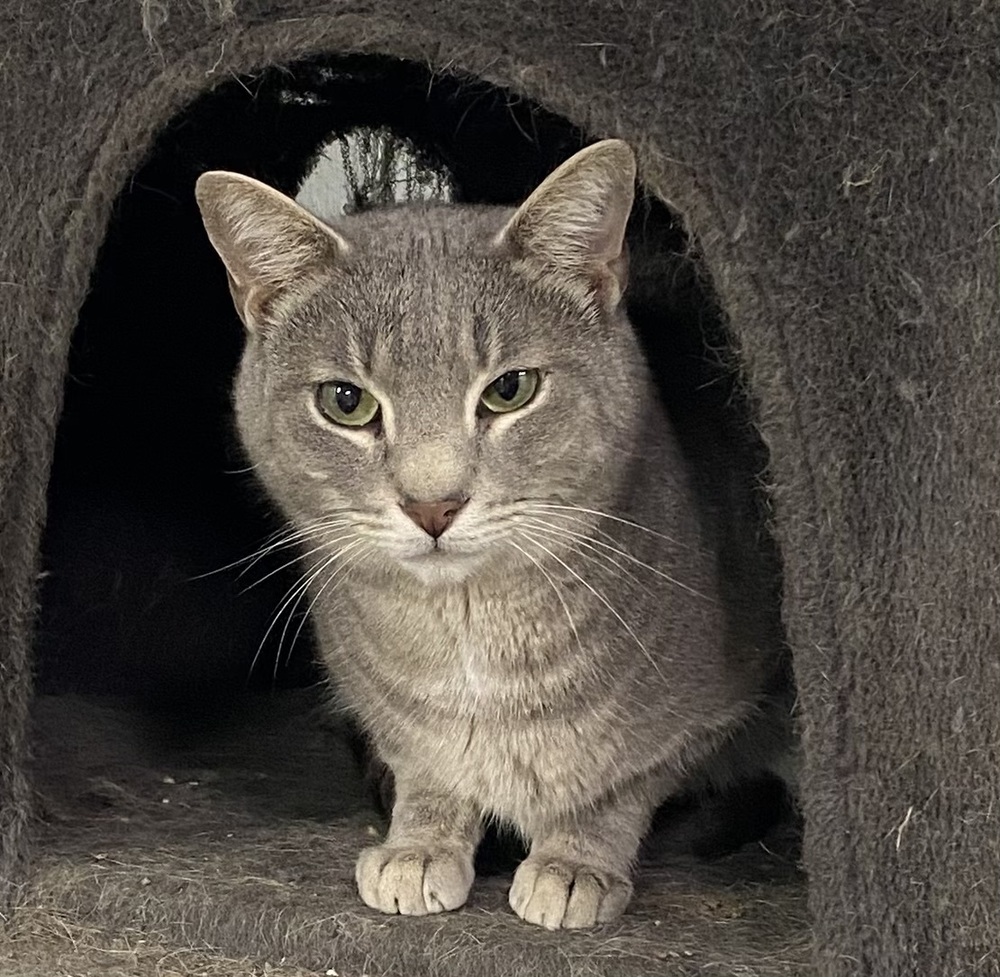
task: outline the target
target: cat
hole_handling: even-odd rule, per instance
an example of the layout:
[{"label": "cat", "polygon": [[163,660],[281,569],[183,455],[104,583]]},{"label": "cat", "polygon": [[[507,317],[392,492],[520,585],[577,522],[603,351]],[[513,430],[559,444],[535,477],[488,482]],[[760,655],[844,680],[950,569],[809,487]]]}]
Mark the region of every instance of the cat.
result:
[{"label": "cat", "polygon": [[698,500],[623,302],[629,272],[624,235],[635,192],[636,159],[626,142],[605,139],[580,151],[555,170],[519,208],[434,204],[396,206],[324,221],[260,182],[230,172],[207,172],[197,180],[196,196],[210,241],[221,257],[247,338],[233,393],[238,432],[264,486],[298,535],[321,655],[343,704],[359,721],[394,777],[396,796],[386,840],[359,853],[355,877],[362,901],[384,912],[421,915],[463,906],[473,884],[473,856],[489,818],[515,827],[530,845],[509,889],[509,904],[522,919],[551,929],[588,927],[617,918],[631,899],[635,856],[657,805],[694,782],[717,783],[785,764],[789,744],[787,703],[780,693],[781,653],[767,628],[748,629],[756,610],[734,609],[720,580],[719,530]]}]

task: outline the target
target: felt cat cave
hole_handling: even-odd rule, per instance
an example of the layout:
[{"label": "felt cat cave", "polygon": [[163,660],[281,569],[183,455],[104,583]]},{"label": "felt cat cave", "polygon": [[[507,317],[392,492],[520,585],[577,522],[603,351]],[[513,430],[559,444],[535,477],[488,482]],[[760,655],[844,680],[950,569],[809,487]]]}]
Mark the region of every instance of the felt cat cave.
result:
[{"label": "felt cat cave", "polygon": [[[243,957],[281,967],[418,973],[489,972],[702,973],[706,963],[728,972],[845,974],[996,973],[1000,864],[997,826],[1000,671],[996,667],[997,474],[998,279],[997,16],[990,6],[891,0],[876,7],[703,5],[380,4],[348,9],[325,3],[69,4],[32,1],[3,10],[3,271],[0,275],[0,682],[0,872],[16,911],[3,939],[4,972],[57,973],[41,921],[55,912],[76,935],[78,956],[105,953],[92,972],[113,972],[126,948],[132,974],[189,948],[192,970],[247,973]],[[226,384],[194,406],[182,380],[192,361],[215,355],[221,377],[231,354],[208,340],[170,374],[170,385],[133,382],[169,359],[191,308],[182,272],[204,258],[194,243],[171,254],[170,289],[136,246],[114,254],[108,234],[130,205],[123,193],[138,168],[171,138],[199,140],[192,172],[228,166],[293,191],[326,131],[293,100],[271,117],[248,98],[241,112],[260,112],[253,151],[230,140],[237,113],[216,115],[216,142],[183,113],[235,78],[251,92],[266,73],[316,56],[376,54],[487,82],[534,101],[591,137],[618,136],[636,146],[642,184],[677,213],[711,280],[769,463],[760,470],[784,569],[782,612],[795,669],[806,760],[802,783],[808,891],[760,865],[743,876],[769,886],[766,900],[733,898],[724,865],[650,876],[670,898],[642,903],[612,939],[558,943],[510,929],[489,898],[450,929],[373,918],[358,909],[343,869],[371,817],[348,775],[343,737],[280,706],[178,745],[124,711],[39,697],[29,723],[36,628],[47,492],[101,545],[103,504],[129,471],[178,475],[173,454],[142,435],[173,418],[196,451],[205,429],[193,421],[222,415]],[[49,479],[62,404],[88,377],[67,374],[68,353],[85,298],[97,320],[113,288],[138,288],[125,272],[145,269],[144,285],[177,313],[142,360],[130,356],[149,317],[87,333],[124,361],[120,425],[77,495]],[[159,676],[172,629],[199,615],[162,614],[162,603],[148,607],[141,674]],[[230,509],[188,483],[189,514],[171,535],[197,543]],[[230,629],[185,641],[194,687],[216,680],[211,650],[227,648]],[[118,566],[123,589],[142,573],[146,509],[138,506],[133,562]],[[288,802],[284,786],[331,780],[342,790]],[[224,288],[202,312],[232,325]],[[194,206],[178,191],[161,213]],[[113,769],[95,742],[116,744]],[[84,655],[69,688],[86,685]],[[76,625],[81,648],[92,638],[84,619]]]}]

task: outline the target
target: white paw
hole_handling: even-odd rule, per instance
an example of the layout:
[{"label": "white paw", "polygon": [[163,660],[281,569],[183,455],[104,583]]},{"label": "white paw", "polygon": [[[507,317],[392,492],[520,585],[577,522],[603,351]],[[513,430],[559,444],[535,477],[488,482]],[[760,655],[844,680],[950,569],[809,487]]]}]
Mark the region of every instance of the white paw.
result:
[{"label": "white paw", "polygon": [[356,879],[360,896],[367,905],[386,913],[398,913],[406,915],[422,915],[456,909],[466,902],[474,877],[472,856],[444,848],[407,847],[384,844],[362,850],[356,865]]},{"label": "white paw", "polygon": [[576,864],[556,858],[529,857],[517,868],[509,895],[510,905],[521,919],[551,929],[588,927],[617,918],[625,909],[632,895],[632,883],[627,877],[586,865]]}]

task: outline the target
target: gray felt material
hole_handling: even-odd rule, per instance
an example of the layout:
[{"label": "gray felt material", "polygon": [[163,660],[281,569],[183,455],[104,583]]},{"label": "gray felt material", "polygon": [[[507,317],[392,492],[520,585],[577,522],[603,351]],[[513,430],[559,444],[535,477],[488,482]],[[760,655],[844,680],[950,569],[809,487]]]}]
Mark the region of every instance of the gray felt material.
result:
[{"label": "gray felt material", "polygon": [[[52,955],[66,954],[71,974],[101,974],[115,950],[133,973],[244,974],[250,965],[289,965],[317,975],[333,969],[342,975],[544,974],[559,977],[693,975],[736,961],[745,977],[788,977],[801,973],[809,957],[809,936],[803,877],[780,829],[760,845],[708,865],[686,855],[685,835],[693,826],[678,819],[654,834],[642,863],[635,904],[623,921],[589,933],[551,934],[522,923],[507,906],[510,871],[480,877],[465,909],[439,918],[385,917],[359,902],[352,872],[357,849],[376,840],[385,825],[374,814],[339,728],[326,720],[324,708],[309,691],[249,699],[216,736],[186,737],[176,726],[110,703],[69,696],[39,698],[35,712],[35,776],[44,815],[33,879],[15,916],[8,953],[24,975],[52,977]],[[0,972],[9,977],[2,948]],[[79,953],[67,955],[71,939]]]},{"label": "gray felt material", "polygon": [[[231,958],[270,952],[293,929],[300,965],[313,966],[312,948],[340,933],[357,947],[443,947],[409,970],[388,962],[385,973],[468,973],[468,940],[486,943],[495,973],[536,972],[510,946],[565,964],[567,950],[501,921],[465,934],[426,922],[396,945],[397,920],[356,922],[342,862],[320,905],[273,927],[238,933],[231,913],[186,912],[214,878],[211,867],[156,887],[158,847],[132,851],[120,825],[81,815],[47,825],[27,862],[31,799],[27,775],[32,626],[47,478],[70,338],[115,197],[161,127],[195,96],[235,74],[325,51],[378,51],[476,75],[532,97],[596,136],[621,136],[637,146],[644,181],[686,216],[728,315],[771,459],[767,476],[785,569],[784,618],[795,659],[806,760],[803,788],[815,972],[824,975],[1000,974],[997,932],[1000,901],[1000,669],[997,658],[1000,470],[992,457],[1000,440],[1000,144],[997,123],[1000,10],[980,0],[884,0],[878,4],[725,0],[711,3],[377,0],[355,5],[302,0],[144,3],[111,1],[26,0],[0,7],[0,228],[0,880],[32,880],[26,907],[42,900],[62,913],[99,903],[105,924],[141,928],[148,889],[161,901],[149,924],[165,947],[219,945]],[[246,879],[247,900],[276,921],[282,910],[267,879],[252,878],[258,832],[282,832],[261,818],[219,865],[223,876]],[[783,973],[760,958],[761,930],[741,919],[724,946],[731,973]],[[622,944],[586,943],[593,973],[628,973],[629,938],[650,941],[642,898]],[[145,870],[152,883],[139,889],[131,876],[101,889],[92,852],[119,851]],[[702,973],[679,957],[642,973]],[[172,836],[164,823],[164,845],[189,846],[193,825]],[[293,828],[291,845],[313,845],[311,830]]]}]

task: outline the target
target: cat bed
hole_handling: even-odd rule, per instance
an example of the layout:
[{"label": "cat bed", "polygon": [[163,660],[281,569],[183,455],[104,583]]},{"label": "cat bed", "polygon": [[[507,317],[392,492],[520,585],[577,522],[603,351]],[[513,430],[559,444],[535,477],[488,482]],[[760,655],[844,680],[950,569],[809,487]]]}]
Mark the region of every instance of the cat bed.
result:
[{"label": "cat bed", "polygon": [[[0,274],[0,867],[7,920],[0,952],[3,973],[406,974],[1000,974],[996,934],[1000,887],[1000,674],[995,657],[998,475],[989,455],[997,441],[1000,293],[996,119],[1000,25],[989,6],[893,0],[874,7],[654,4],[401,4],[97,2],[83,6],[30,0],[4,11],[3,270]],[[710,280],[757,436],[731,442],[741,464],[763,484],[784,571],[782,611],[794,662],[804,746],[805,885],[782,848],[767,841],[709,866],[691,860],[669,829],[648,854],[633,913],[593,934],[540,934],[505,912],[503,873],[482,879],[467,910],[422,921],[379,917],[360,906],[350,881],[354,850],[378,826],[338,731],[307,698],[308,655],[282,673],[268,706],[234,699],[219,728],[203,725],[246,666],[239,654],[267,605],[217,585],[194,607],[163,596],[146,607],[142,631],[101,637],[84,617],[35,615],[61,581],[40,576],[67,545],[79,550],[82,583],[95,579],[86,560],[126,525],[119,587],[131,596],[162,538],[196,555],[209,535],[239,552],[259,529],[231,520],[231,494],[179,472],[177,445],[197,455],[224,414],[226,387],[185,383],[211,357],[220,377],[238,354],[238,333],[207,343],[188,320],[234,328],[225,297],[191,288],[185,276],[209,251],[191,240],[170,255],[174,280],[150,265],[141,237],[112,254],[144,162],[188,130],[192,171],[231,167],[293,191],[332,122],[292,97],[280,113],[263,110],[268,74],[316,58],[376,54],[473,87],[485,81],[568,122],[579,137],[621,136],[637,148],[644,186],[676,215]],[[115,685],[115,692],[187,703],[188,733],[179,739],[132,705],[32,693],[37,648],[39,688],[60,692]],[[104,344],[122,384],[88,416],[86,403],[83,343]],[[99,328],[117,289],[142,293],[144,268],[161,313]],[[247,101],[199,136],[190,109],[227,84]],[[470,197],[502,194],[503,155],[458,179]],[[146,501],[176,498],[176,522],[151,525]],[[109,421],[106,438],[74,439],[71,425]],[[194,206],[181,186],[161,197],[164,214]],[[528,153],[539,176],[572,146],[551,141],[553,159]],[[157,441],[168,419],[187,436]],[[113,645],[114,668],[88,667]],[[259,127],[236,125],[259,108]],[[212,615],[232,600],[229,620]]]}]

